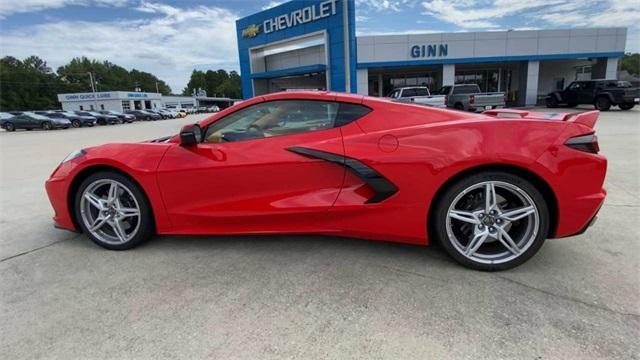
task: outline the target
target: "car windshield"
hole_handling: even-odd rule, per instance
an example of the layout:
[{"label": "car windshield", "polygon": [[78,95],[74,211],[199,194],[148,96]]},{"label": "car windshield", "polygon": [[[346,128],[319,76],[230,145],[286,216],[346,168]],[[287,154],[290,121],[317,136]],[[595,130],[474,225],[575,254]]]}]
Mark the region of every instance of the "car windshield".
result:
[{"label": "car windshield", "polygon": [[45,116],[33,113],[34,112],[24,112],[23,114],[27,115],[35,119],[44,120],[48,120],[49,118]]}]

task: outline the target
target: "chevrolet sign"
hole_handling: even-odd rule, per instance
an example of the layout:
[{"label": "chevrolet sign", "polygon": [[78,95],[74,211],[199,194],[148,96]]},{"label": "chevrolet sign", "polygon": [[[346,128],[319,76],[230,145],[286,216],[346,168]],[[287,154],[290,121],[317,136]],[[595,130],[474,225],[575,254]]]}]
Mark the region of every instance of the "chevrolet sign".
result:
[{"label": "chevrolet sign", "polygon": [[[265,20],[262,25],[262,29],[265,33],[269,33],[293,27],[299,25],[316,21],[320,19],[326,18],[336,14],[336,2],[339,0],[328,0],[317,4],[308,6],[290,13],[277,16],[271,19]],[[250,28],[243,30],[243,37],[245,31]]]},{"label": "chevrolet sign", "polygon": [[247,38],[252,38],[256,36],[260,33],[261,27],[262,25],[257,24],[253,24],[246,27],[246,28],[242,30],[242,37]]}]

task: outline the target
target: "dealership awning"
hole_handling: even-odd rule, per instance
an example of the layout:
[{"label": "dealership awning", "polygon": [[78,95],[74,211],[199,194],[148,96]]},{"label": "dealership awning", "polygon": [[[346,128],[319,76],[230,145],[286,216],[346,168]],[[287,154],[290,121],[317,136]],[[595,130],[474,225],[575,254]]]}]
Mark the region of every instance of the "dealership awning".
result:
[{"label": "dealership awning", "polygon": [[290,68],[279,70],[275,70],[251,74],[251,78],[256,79],[265,79],[282,77],[289,76],[301,75],[313,73],[326,72],[326,64],[314,64],[312,65],[307,65],[298,67]]}]

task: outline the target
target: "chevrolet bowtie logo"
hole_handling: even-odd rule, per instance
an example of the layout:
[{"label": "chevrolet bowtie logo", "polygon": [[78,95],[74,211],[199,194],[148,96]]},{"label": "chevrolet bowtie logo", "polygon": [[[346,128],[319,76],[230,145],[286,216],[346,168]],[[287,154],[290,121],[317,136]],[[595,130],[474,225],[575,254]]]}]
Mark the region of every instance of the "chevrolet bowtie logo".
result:
[{"label": "chevrolet bowtie logo", "polygon": [[253,24],[246,27],[246,28],[242,30],[242,37],[247,38],[252,38],[258,35],[261,31],[261,25],[257,24]]}]

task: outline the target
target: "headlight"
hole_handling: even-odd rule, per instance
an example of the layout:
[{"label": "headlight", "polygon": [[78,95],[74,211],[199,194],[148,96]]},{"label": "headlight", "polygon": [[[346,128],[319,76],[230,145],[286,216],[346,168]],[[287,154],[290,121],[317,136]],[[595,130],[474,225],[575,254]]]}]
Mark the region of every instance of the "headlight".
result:
[{"label": "headlight", "polygon": [[62,161],[62,163],[64,163],[72,160],[85,155],[87,153],[82,149],[78,149],[80,150],[76,150],[67,155]]}]

